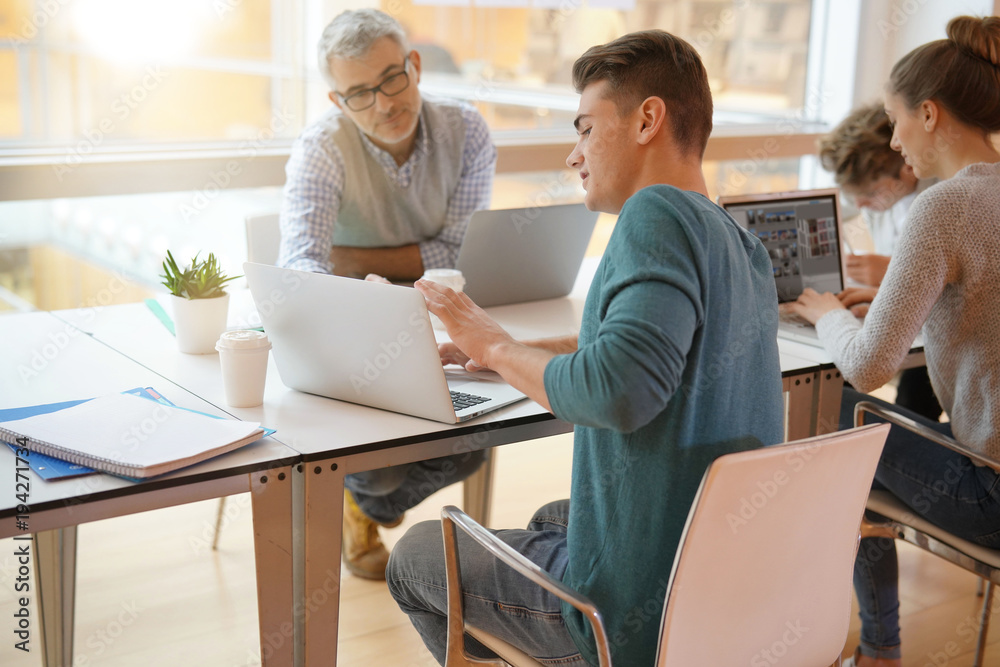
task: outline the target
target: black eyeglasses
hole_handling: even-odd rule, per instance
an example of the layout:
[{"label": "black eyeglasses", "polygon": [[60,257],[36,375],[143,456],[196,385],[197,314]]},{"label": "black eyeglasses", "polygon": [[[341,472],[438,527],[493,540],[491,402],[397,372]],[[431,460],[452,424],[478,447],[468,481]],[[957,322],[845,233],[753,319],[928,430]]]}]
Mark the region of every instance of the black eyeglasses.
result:
[{"label": "black eyeglasses", "polygon": [[349,109],[356,112],[368,109],[376,103],[376,94],[380,92],[387,97],[398,95],[409,87],[409,78],[407,73],[408,61],[408,56],[404,59],[402,72],[391,75],[385,79],[376,87],[361,90],[346,97],[337,92],[337,94],[343,104]]}]

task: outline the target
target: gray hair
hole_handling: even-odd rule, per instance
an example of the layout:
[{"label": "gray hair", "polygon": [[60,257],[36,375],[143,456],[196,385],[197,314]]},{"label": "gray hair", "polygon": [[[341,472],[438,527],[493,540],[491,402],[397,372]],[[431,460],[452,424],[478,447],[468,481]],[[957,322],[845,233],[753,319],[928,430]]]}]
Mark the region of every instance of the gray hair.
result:
[{"label": "gray hair", "polygon": [[378,10],[372,9],[346,10],[338,15],[324,30],[318,45],[318,62],[320,72],[332,91],[336,87],[329,65],[331,58],[357,59],[365,56],[375,41],[383,37],[389,37],[398,44],[404,53],[410,51],[403,27],[393,18]]}]

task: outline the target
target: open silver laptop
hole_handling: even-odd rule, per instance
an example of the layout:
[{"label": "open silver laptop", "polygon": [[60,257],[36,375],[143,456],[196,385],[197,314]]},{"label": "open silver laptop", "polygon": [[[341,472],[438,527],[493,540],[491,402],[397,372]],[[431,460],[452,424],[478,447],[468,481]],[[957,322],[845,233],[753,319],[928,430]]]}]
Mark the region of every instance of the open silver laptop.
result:
[{"label": "open silver laptop", "polygon": [[[810,287],[819,292],[841,292],[845,286],[841,253],[841,222],[837,189],[818,190],[719,197],[719,204],[743,227],[753,233],[762,241],[770,256],[779,302],[784,303],[795,301],[806,287]],[[777,336],[816,346],[822,345],[813,326],[797,318],[782,316]]]},{"label": "open silver laptop", "polygon": [[599,214],[589,211],[582,203],[477,212],[472,215],[455,266],[462,272],[466,282],[464,290],[477,305],[487,307],[560,297],[569,293],[573,287]]},{"label": "open silver laptop", "polygon": [[271,341],[275,362],[283,383],[292,389],[447,423],[458,423],[524,398],[524,394],[509,386],[496,374],[446,370],[442,367],[434,334],[423,297],[416,289],[294,270],[247,262],[242,265],[264,329]]}]

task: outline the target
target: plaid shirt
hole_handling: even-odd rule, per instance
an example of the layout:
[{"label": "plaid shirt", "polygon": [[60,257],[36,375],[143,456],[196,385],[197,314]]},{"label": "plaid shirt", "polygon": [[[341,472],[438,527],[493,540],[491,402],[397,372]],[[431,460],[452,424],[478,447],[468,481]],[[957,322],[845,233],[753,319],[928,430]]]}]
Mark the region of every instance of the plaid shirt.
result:
[{"label": "plaid shirt", "polygon": [[[281,248],[278,262],[280,266],[312,272],[331,273],[330,251],[345,181],[345,164],[340,151],[323,132],[322,128],[314,125],[306,129],[296,142],[286,168],[286,180],[281,215]],[[466,128],[460,179],[449,202],[441,230],[435,238],[418,243],[424,269],[453,267],[470,218],[474,211],[489,208],[497,154],[484,119],[473,107],[462,104],[461,112]],[[429,150],[429,140],[420,123],[413,153],[402,166],[397,166],[390,154],[374,145],[363,132],[361,138],[367,152],[385,172],[387,178],[406,188]]]}]

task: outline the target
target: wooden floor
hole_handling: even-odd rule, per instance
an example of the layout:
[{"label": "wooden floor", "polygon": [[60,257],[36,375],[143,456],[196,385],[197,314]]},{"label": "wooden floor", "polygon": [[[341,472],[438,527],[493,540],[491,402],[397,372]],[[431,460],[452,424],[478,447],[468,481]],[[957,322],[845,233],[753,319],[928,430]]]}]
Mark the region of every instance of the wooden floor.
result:
[{"label": "wooden floor", "polygon": [[[251,520],[248,495],[229,497],[226,523],[218,552],[210,550],[217,500],[83,525],[79,531],[79,553],[75,667],[105,666],[114,667],[233,667],[259,665]],[[929,555],[901,546],[903,642],[907,667],[971,666],[978,605],[975,578]],[[382,584],[361,580],[344,573],[340,664],[346,667],[430,667],[435,664]],[[495,526],[521,526],[543,502],[568,496],[571,453],[570,437],[559,437],[507,446],[498,450],[498,471],[493,514]],[[13,649],[14,576],[13,541],[3,540],[0,549],[0,667],[41,666],[36,622],[31,655]],[[387,542],[392,542],[417,520],[434,519],[441,505],[460,501],[460,488],[445,489],[411,512],[402,527],[386,532]],[[986,665],[1000,665],[1000,646],[992,641]],[[856,645],[858,624],[855,618],[847,647]]]}]

